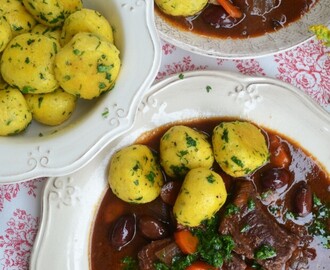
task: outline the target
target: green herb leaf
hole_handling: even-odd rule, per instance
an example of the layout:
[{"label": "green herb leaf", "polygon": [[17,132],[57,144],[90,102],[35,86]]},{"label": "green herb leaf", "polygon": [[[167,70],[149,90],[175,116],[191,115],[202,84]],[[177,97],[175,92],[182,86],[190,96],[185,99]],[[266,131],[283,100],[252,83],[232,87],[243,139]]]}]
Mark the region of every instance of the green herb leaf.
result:
[{"label": "green herb leaf", "polygon": [[277,254],[275,248],[269,245],[265,244],[264,244],[256,250],[254,255],[255,259],[264,260],[272,258],[276,256]]}]

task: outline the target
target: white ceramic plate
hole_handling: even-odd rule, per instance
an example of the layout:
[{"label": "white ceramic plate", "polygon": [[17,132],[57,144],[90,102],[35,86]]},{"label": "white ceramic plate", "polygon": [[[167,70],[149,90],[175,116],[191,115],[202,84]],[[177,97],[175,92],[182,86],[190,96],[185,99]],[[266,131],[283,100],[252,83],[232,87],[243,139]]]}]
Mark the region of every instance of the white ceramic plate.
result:
[{"label": "white ceramic plate", "polygon": [[49,179],[45,187],[43,197],[42,217],[40,227],[32,253],[30,269],[37,270],[88,270],[90,265],[89,257],[90,237],[94,219],[100,203],[107,188],[107,177],[108,163],[112,154],[121,147],[130,144],[144,132],[173,121],[200,117],[221,116],[231,116],[249,120],[280,132],[294,139],[308,151],[318,158],[329,173],[330,169],[330,115],[300,91],[285,83],[272,79],[252,77],[246,77],[238,74],[207,71],[194,72],[185,73],[183,79],[179,79],[178,75],[162,81],[147,91],[139,108],[136,119],[132,127],[110,143],[98,156],[82,169],[69,176]]},{"label": "white ceramic plate", "polygon": [[99,11],[109,20],[115,31],[115,42],[121,53],[122,67],[114,89],[109,93],[93,101],[79,101],[78,107],[70,119],[62,125],[55,127],[47,127],[33,122],[24,133],[9,137],[0,137],[0,183],[12,183],[43,176],[56,176],[68,174],[83,166],[105,147],[110,139],[118,135],[131,125],[139,102],[145,89],[149,88],[157,73],[161,58],[161,53],[159,41],[154,23],[153,1],[131,0],[84,0],[84,7],[91,8]]},{"label": "white ceramic plate", "polygon": [[191,32],[181,30],[175,27],[156,14],[155,18],[156,22],[156,26],[159,31],[161,37],[165,40],[179,47],[196,53],[213,57],[230,58],[240,58],[257,57],[271,54],[289,49],[300,44],[314,36],[309,30],[310,25],[321,24],[330,25],[330,0],[318,0],[315,6],[299,20],[290,24],[286,27],[274,32],[262,36],[246,39],[214,38],[195,34]]}]

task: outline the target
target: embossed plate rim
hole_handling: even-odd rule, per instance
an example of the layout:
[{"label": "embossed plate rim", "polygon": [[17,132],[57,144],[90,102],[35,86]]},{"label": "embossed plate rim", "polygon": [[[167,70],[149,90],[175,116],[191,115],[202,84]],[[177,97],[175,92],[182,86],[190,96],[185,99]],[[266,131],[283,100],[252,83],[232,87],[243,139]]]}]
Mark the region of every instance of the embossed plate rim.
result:
[{"label": "embossed plate rim", "polygon": [[[107,187],[107,175],[108,163],[112,154],[118,149],[131,143],[143,133],[160,125],[180,119],[189,119],[198,117],[225,116],[233,116],[254,121],[268,127],[276,129],[289,136],[296,136],[295,140],[303,144],[306,149],[321,159],[323,165],[330,171],[330,153],[325,151],[330,148],[330,119],[329,114],[298,89],[277,80],[261,77],[250,77],[235,73],[215,71],[195,71],[183,73],[183,80],[177,74],[156,84],[146,92],[138,110],[133,126],[127,130],[120,136],[112,140],[105,149],[92,160],[88,165],[72,174],[64,177],[50,178],[45,187],[43,194],[41,223],[31,255],[30,269],[37,270],[87,270],[90,266],[90,256],[89,252],[91,231],[97,209]],[[317,135],[317,141],[310,138]]]},{"label": "embossed plate rim", "polygon": [[[68,174],[78,169],[86,164],[100,151],[104,148],[113,136],[117,136],[132,124],[135,112],[144,92],[152,83],[158,71],[161,59],[161,51],[159,38],[154,24],[153,1],[141,0],[84,0],[84,7],[96,9],[108,18],[114,28],[116,45],[121,49],[122,67],[115,86],[110,92],[95,100],[89,101],[79,100],[79,106],[68,121],[57,127],[47,127],[33,122],[24,133],[14,136],[0,137],[0,183],[14,183],[45,176],[56,176]],[[136,39],[137,31],[140,38]]]}]

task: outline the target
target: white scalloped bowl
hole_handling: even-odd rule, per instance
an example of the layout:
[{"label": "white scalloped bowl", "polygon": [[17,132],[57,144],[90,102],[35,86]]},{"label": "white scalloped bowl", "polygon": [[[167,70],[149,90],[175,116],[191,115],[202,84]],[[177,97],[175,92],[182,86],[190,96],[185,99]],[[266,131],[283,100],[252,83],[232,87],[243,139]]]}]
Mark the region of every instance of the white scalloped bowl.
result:
[{"label": "white scalloped bowl", "polygon": [[176,46],[192,52],[212,57],[231,58],[243,58],[258,57],[277,53],[294,47],[306,41],[314,36],[309,30],[310,25],[321,24],[330,25],[330,0],[319,0],[302,18],[275,32],[264,35],[245,39],[217,38],[200,35],[187,31],[183,31],[169,23],[156,13],[155,18],[156,26],[160,34],[160,37]]},{"label": "white scalloped bowl", "polygon": [[85,270],[90,269],[90,243],[93,224],[97,210],[108,186],[107,179],[108,164],[113,153],[124,146],[132,144],[143,133],[154,129],[162,125],[176,121],[219,116],[228,116],[252,121],[264,127],[275,130],[294,140],[310,153],[330,172],[330,115],[299,90],[285,83],[276,80],[263,77],[249,77],[238,74],[214,71],[185,72],[183,80],[178,74],[155,85],[147,91],[139,107],[134,125],[111,142],[100,154],[82,169],[69,176],[49,179],[44,189],[42,205],[42,217],[39,231],[36,238],[31,257],[30,269],[37,270]]},{"label": "white scalloped bowl", "polygon": [[24,133],[15,136],[5,137],[0,137],[0,183],[12,183],[43,176],[56,176],[63,175],[73,172],[87,163],[99,152],[104,148],[112,137],[117,136],[132,124],[135,112],[144,92],[152,83],[158,71],[161,59],[161,51],[156,29],[154,24],[153,1],[109,0],[84,0],[84,7],[96,10],[106,17],[114,28],[115,42],[121,53],[122,67],[114,88],[108,93],[92,101],[79,100],[78,105],[72,116],[68,121],[57,127],[49,127],[33,122]]}]

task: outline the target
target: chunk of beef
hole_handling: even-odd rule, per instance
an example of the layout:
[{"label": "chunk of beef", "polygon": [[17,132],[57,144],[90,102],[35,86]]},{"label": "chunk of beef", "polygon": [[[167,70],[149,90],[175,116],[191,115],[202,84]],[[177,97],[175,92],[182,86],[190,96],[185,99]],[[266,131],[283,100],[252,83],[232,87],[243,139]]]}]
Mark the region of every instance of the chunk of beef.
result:
[{"label": "chunk of beef", "polygon": [[225,261],[221,269],[224,270],[244,270],[248,267],[247,266],[243,259],[238,256],[237,254],[233,253],[232,256],[231,260],[227,261]]},{"label": "chunk of beef", "polygon": [[155,262],[160,261],[164,262],[166,264],[170,264],[172,261],[173,257],[177,255],[182,254],[179,248],[175,243],[173,239],[169,238],[153,241],[149,244],[145,246],[140,250],[138,254],[139,264],[140,269],[147,270],[151,270],[155,269],[154,264]]},{"label": "chunk of beef", "polygon": [[[256,192],[253,183],[249,181],[241,181],[237,183],[235,196],[232,203],[236,205],[239,209],[238,212],[229,216],[225,216],[221,221],[219,228],[219,232],[222,234],[227,234],[232,236],[236,245],[234,251],[238,254],[242,255],[249,259],[255,259],[264,269],[279,270],[285,269],[286,262],[288,261],[297,247],[299,239],[293,234],[284,228],[270,215],[256,196]],[[276,256],[266,259],[259,259],[255,258],[255,252],[265,245],[270,246],[275,249]],[[249,203],[251,199],[254,201],[253,208]]]}]

